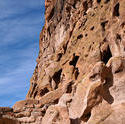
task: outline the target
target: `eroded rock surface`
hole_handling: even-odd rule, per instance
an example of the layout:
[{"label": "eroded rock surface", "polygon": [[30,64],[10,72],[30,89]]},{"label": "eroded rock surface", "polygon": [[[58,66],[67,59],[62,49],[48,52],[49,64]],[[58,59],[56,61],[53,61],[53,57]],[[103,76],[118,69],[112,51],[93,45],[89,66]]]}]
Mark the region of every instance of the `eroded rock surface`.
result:
[{"label": "eroded rock surface", "polygon": [[37,64],[30,83],[30,88],[25,100],[16,103],[13,107],[13,117],[21,123],[42,124],[112,124],[125,124],[125,0],[45,0],[45,24],[40,35],[40,39],[39,44],[40,48],[39,53],[37,60]]}]

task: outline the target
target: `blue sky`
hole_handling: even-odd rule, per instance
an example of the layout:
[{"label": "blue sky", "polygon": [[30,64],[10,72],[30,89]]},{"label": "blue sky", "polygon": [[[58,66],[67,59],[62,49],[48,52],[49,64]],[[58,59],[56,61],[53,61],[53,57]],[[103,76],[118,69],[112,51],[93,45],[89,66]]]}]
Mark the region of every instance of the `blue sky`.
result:
[{"label": "blue sky", "polygon": [[25,99],[25,97],[27,93],[29,88],[30,82],[29,82],[35,67],[36,63],[36,59],[38,55],[39,47],[39,37],[40,31],[41,31],[44,24],[44,0],[0,0],[0,106],[11,106],[17,101]]}]

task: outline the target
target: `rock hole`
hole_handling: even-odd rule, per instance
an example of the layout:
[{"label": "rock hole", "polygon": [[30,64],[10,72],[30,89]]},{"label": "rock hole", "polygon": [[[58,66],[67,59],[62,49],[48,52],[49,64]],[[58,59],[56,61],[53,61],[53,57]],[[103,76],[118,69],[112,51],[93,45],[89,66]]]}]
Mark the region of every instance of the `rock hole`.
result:
[{"label": "rock hole", "polygon": [[67,12],[70,12],[71,10],[71,6],[67,6],[66,9]]},{"label": "rock hole", "polygon": [[60,99],[56,99],[56,101],[55,99],[53,103],[55,104],[58,104],[59,100]]},{"label": "rock hole", "polygon": [[54,15],[54,13],[55,9],[54,7],[51,11],[49,16],[48,17],[48,22]]},{"label": "rock hole", "polygon": [[35,98],[37,95],[38,91],[37,90],[34,94],[33,98]]},{"label": "rock hole", "polygon": [[59,53],[57,56],[57,62],[61,60],[62,56],[62,53]]},{"label": "rock hole", "polygon": [[46,112],[46,110],[44,110],[40,113],[42,113],[42,116],[44,116]]},{"label": "rock hole", "polygon": [[65,31],[66,31],[70,28],[70,24],[66,24]]},{"label": "rock hole", "polygon": [[67,43],[63,45],[64,54],[65,54],[67,49],[68,41],[67,42]]},{"label": "rock hole", "polygon": [[119,8],[120,4],[118,3],[117,3],[114,8],[113,12],[113,16],[117,16],[117,18],[120,14],[119,13]]},{"label": "rock hole", "polygon": [[83,35],[81,34],[77,36],[77,39],[82,39],[83,37]]},{"label": "rock hole", "polygon": [[115,70],[115,74],[123,71],[123,68],[119,68],[116,72]]},{"label": "rock hole", "polygon": [[100,3],[101,1],[102,0],[97,0],[97,3]]},{"label": "rock hole", "polygon": [[98,79],[99,77],[100,76],[96,73],[97,74],[94,74],[89,77],[91,81],[94,81]]},{"label": "rock hole", "polygon": [[123,27],[124,29],[125,23],[124,21],[121,25],[122,29]]},{"label": "rock hole", "polygon": [[75,80],[77,80],[79,73],[79,69],[77,68],[75,68]]},{"label": "rock hole", "polygon": [[112,56],[112,53],[111,53],[109,45],[108,45],[107,49],[102,52],[101,60],[106,64]]},{"label": "rock hole", "polygon": [[75,10],[76,8],[76,0],[74,0],[74,4],[72,5]]},{"label": "rock hole", "polygon": [[83,1],[83,7],[85,11],[86,12],[88,8],[88,4],[86,0],[84,3]]},{"label": "rock hole", "polygon": [[60,84],[62,70],[61,68],[59,71],[55,72],[56,73],[52,76],[54,77],[52,77],[56,84],[56,89],[57,89],[59,82]]},{"label": "rock hole", "polygon": [[87,122],[91,116],[91,111],[89,112],[82,117],[84,122]]},{"label": "rock hole", "polygon": [[78,119],[70,119],[71,124],[80,124],[81,123],[80,119],[76,118]]},{"label": "rock hole", "polygon": [[40,92],[40,96],[44,96],[45,94],[49,92],[50,91],[46,88],[42,89]]},{"label": "rock hole", "polygon": [[71,93],[72,92],[72,88],[73,82],[70,82],[67,88],[66,94],[67,93]]},{"label": "rock hole", "polygon": [[103,21],[105,22],[101,22],[101,26],[103,31],[105,31],[105,27],[108,22],[109,21]]},{"label": "rock hole", "polygon": [[93,25],[90,29],[90,30],[94,30],[94,26]]},{"label": "rock hole", "polygon": [[74,2],[73,7],[74,8],[76,9],[75,5],[76,5]]},{"label": "rock hole", "polygon": [[76,56],[74,53],[73,56],[72,61],[69,62],[69,64],[74,66],[75,67],[79,58],[79,56]]},{"label": "rock hole", "polygon": [[85,37],[89,36],[87,35],[89,34],[85,34]]},{"label": "rock hole", "polygon": [[49,26],[47,30],[49,34],[49,36],[51,36],[51,33],[50,28]]},{"label": "rock hole", "polygon": [[121,35],[120,34],[116,34],[116,39],[119,41],[123,40],[121,39]]},{"label": "rock hole", "polygon": [[111,0],[104,0],[104,3],[107,3]]}]

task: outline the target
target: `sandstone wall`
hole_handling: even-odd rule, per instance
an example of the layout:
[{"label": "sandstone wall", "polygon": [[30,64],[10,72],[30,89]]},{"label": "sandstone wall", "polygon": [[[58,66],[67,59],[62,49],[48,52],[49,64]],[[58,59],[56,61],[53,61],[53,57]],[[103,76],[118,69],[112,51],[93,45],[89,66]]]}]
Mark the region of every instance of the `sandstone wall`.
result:
[{"label": "sandstone wall", "polygon": [[17,102],[13,107],[13,117],[17,119],[21,123],[48,124],[120,124],[125,124],[125,52],[125,0],[45,0],[45,24],[40,35],[40,39],[39,43],[40,49],[36,67],[30,83],[30,88],[25,100]]}]

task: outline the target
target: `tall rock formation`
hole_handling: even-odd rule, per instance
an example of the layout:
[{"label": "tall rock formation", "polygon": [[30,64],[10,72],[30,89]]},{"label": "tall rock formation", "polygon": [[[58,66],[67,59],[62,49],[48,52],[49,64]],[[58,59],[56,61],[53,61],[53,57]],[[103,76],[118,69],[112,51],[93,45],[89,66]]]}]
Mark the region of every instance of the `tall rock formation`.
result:
[{"label": "tall rock formation", "polygon": [[[40,35],[39,48],[39,55],[37,59],[37,64],[30,83],[30,88],[25,100],[17,102],[13,107],[13,112],[11,112],[11,117],[17,119],[18,123],[51,124],[121,124],[125,124],[125,0],[45,0],[45,24]],[[3,116],[8,117],[7,111]]]}]

